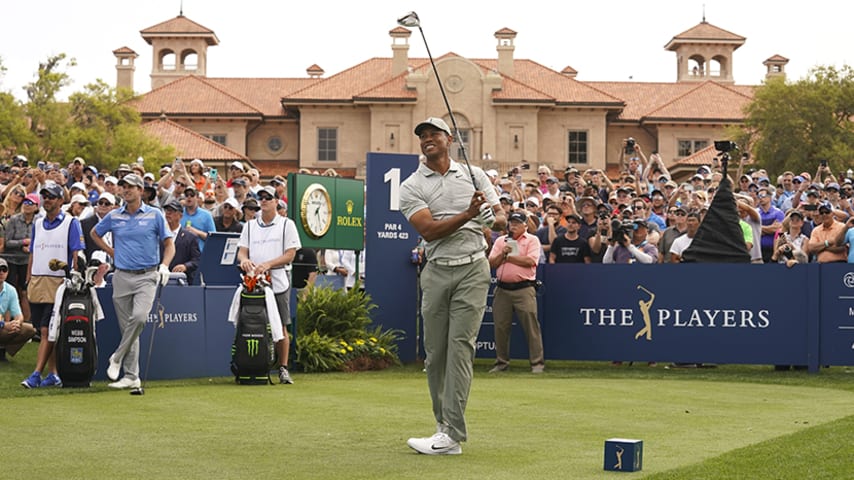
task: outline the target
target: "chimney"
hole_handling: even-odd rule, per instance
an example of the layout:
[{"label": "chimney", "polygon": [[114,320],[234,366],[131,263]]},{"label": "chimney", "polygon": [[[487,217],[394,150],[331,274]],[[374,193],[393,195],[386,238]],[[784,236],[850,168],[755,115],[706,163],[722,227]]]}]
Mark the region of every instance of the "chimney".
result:
[{"label": "chimney", "polygon": [[561,72],[561,74],[569,78],[574,78],[576,77],[578,72],[574,68],[570,66],[566,66]]},{"label": "chimney", "polygon": [[498,70],[502,75],[506,75],[512,77],[514,74],[514,64],[513,53],[515,49],[513,41],[518,33],[506,27],[494,33],[495,37],[498,41],[497,49],[498,53]]},{"label": "chimney", "polygon": [[392,68],[392,76],[396,76],[407,71],[408,67],[408,62],[409,38],[411,35],[411,31],[403,27],[399,26],[388,32],[393,41],[392,46],[393,55]]},{"label": "chimney", "polygon": [[324,75],[325,71],[319,66],[316,64],[309,66],[306,71],[309,77],[313,79],[320,78]]},{"label": "chimney", "polygon": [[778,54],[776,54],[762,62],[767,67],[766,80],[769,80],[773,78],[781,78],[785,81],[786,75],[785,70],[785,66],[789,61],[789,59]]},{"label": "chimney", "polygon": [[113,53],[117,60],[116,68],[117,72],[116,88],[126,88],[133,91],[134,75],[135,70],[134,61],[138,56],[133,50],[125,46],[113,51]]}]

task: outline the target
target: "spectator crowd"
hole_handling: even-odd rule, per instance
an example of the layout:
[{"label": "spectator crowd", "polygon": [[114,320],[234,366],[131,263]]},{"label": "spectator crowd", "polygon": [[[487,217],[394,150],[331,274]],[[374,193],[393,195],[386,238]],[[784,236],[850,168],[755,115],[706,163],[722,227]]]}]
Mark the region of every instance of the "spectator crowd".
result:
[{"label": "spectator crowd", "polygon": [[[188,284],[199,284],[202,280],[198,272],[201,255],[210,232],[242,233],[245,223],[254,219],[261,209],[260,197],[273,197],[278,215],[287,216],[286,180],[280,175],[262,183],[260,171],[239,161],[231,162],[223,175],[197,158],[185,164],[180,158],[155,172],[146,171],[142,161],[120,165],[114,170],[99,168],[77,156],[65,165],[41,161],[33,166],[23,155],[17,155],[0,168],[0,301],[0,361],[6,361],[6,354],[13,355],[29,340],[40,341],[40,330],[31,325],[30,304],[27,298],[31,241],[34,227],[45,215],[44,195],[60,197],[61,214],[73,217],[79,222],[85,246],[82,250],[87,262],[95,258],[101,265],[95,278],[96,286],[104,286],[109,273],[114,269],[113,258],[92,239],[91,231],[104,217],[124,204],[122,185],[130,178],[134,184],[140,179],[143,187],[142,202],[147,206],[161,210],[175,239],[176,252],[169,266],[171,273],[183,273]],[[295,283],[302,287],[312,283],[318,270],[333,276],[343,277],[342,283],[349,288],[356,283],[356,267],[353,251],[316,251],[299,249],[294,266]],[[107,233],[102,240],[112,249],[111,233]],[[331,168],[322,174],[326,176],[338,176]],[[364,278],[364,255],[358,265]],[[301,169],[300,173],[319,173]],[[306,276],[300,283],[296,276]]]}]

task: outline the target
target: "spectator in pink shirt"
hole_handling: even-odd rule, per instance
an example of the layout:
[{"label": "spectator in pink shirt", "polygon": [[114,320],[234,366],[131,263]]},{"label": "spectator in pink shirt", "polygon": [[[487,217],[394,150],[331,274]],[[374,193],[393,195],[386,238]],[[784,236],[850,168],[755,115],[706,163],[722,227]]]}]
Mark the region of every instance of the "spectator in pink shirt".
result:
[{"label": "spectator in pink shirt", "polygon": [[528,343],[529,356],[532,373],[542,373],[544,369],[544,357],[541,330],[537,317],[536,284],[536,271],[541,249],[540,241],[537,236],[527,233],[527,219],[524,212],[518,211],[509,215],[508,228],[508,235],[499,237],[493,245],[489,258],[490,267],[496,270],[497,284],[494,294],[492,307],[495,333],[496,361],[490,373],[504,372],[509,368],[510,356],[510,335],[514,311],[525,333]]}]

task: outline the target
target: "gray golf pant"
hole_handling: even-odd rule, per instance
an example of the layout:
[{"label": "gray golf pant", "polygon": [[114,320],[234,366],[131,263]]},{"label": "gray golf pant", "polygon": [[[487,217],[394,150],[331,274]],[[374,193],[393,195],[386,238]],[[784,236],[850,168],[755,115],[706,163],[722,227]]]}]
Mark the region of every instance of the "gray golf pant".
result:
[{"label": "gray golf pant", "polygon": [[490,280],[490,272],[488,262],[484,257],[470,264],[459,266],[440,266],[430,262],[422,273],[422,311],[424,329],[425,365],[434,414],[437,424],[448,426],[448,435],[456,441],[466,441],[467,429],[464,415],[472,381],[476,342],[485,309]]},{"label": "gray golf pant", "polygon": [[147,322],[154,300],[159,274],[156,270],[141,274],[129,273],[117,270],[114,274],[112,279],[113,291],[113,302],[121,335],[121,340],[112,357],[121,360],[125,376],[132,380],[139,379],[139,337]]}]

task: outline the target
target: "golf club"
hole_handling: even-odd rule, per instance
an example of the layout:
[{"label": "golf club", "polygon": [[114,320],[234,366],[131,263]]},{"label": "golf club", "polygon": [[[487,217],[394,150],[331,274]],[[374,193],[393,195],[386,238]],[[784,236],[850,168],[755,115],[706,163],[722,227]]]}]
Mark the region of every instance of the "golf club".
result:
[{"label": "golf club", "polygon": [[469,171],[473,185],[476,190],[480,190],[475,179],[471,166],[470,167],[465,145],[461,140],[461,136],[441,79],[427,42],[426,37],[420,24],[420,20],[416,12],[412,11],[397,20],[398,24],[405,27],[417,27],[422,37],[430,62],[438,83],[454,132],[454,136],[460,143],[460,147],[464,162]]},{"label": "golf club", "polygon": [[163,325],[163,316],[164,308],[160,301],[163,285],[158,282],[155,298],[155,303],[157,307],[159,321],[153,323],[145,369],[142,381],[141,386],[130,390],[130,395],[144,395],[144,388],[146,384],[150,365],[151,362],[154,339],[158,325]]}]

